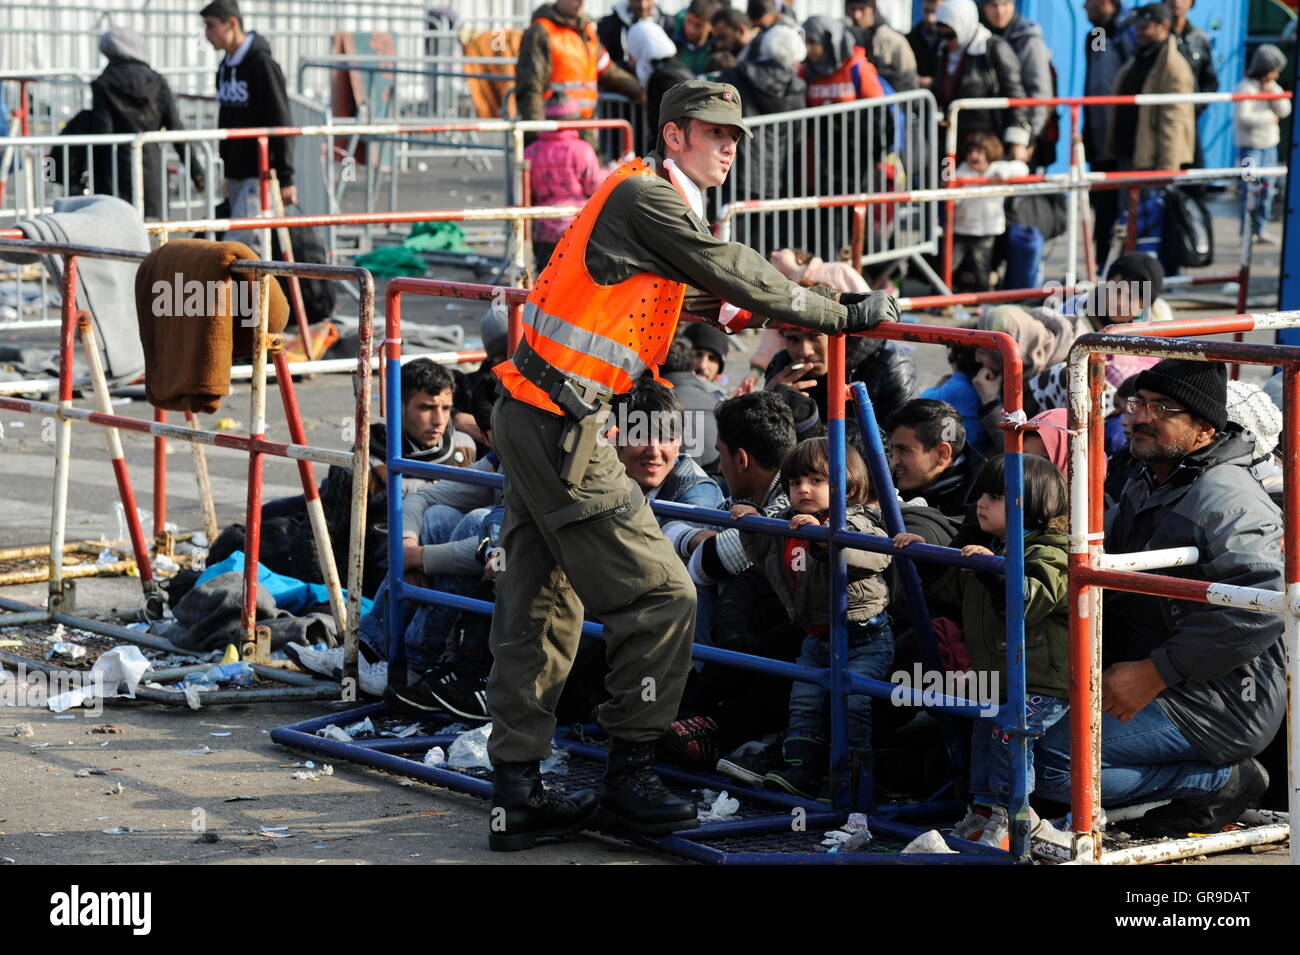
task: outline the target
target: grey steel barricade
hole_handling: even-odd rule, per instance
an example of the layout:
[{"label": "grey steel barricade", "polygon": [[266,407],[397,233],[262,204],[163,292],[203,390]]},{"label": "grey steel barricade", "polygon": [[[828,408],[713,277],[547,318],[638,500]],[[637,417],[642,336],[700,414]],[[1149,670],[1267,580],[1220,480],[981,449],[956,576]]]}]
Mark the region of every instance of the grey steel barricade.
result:
[{"label": "grey steel barricade", "polygon": [[[717,209],[748,199],[785,199],[841,195],[851,192],[911,191],[937,187],[937,109],[932,93],[923,89],[880,98],[748,118],[754,138],[744,141],[731,177],[717,191]],[[851,208],[790,210],[746,217],[736,222],[733,238],[764,252],[791,246],[805,249],[831,262],[840,259],[847,248],[854,227]],[[938,216],[934,203],[900,203],[891,212],[876,209],[868,215],[860,264],[867,266],[938,251]]]},{"label": "grey steel barricade", "polygon": [[[150,63],[172,66],[205,66],[215,71],[218,57],[203,37],[203,27],[197,12],[202,5],[182,0],[105,0],[101,4],[77,3],[43,4],[28,0],[6,6],[7,22],[0,30],[0,61],[12,68],[56,65],[67,68],[94,68],[102,62],[97,46],[99,34],[110,25],[130,26],[144,38]],[[422,0],[395,2],[356,0],[255,0],[243,9],[247,29],[265,34],[277,60],[288,73],[304,57],[329,54],[335,32],[379,32],[391,35],[397,54],[414,57],[425,51],[427,41],[437,36],[456,37],[445,21],[433,18]],[[534,5],[517,0],[481,0],[455,25],[526,27]]]}]

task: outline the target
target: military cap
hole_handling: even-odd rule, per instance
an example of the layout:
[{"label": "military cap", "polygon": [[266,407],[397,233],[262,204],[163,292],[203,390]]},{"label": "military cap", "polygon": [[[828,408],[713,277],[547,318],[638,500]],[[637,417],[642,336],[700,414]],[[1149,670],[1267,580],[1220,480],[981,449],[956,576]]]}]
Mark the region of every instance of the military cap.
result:
[{"label": "military cap", "polygon": [[666,123],[688,118],[715,124],[737,126],[746,136],[753,136],[743,121],[740,94],[733,85],[696,79],[682,82],[672,87],[665,93],[661,102],[659,124],[661,130]]}]

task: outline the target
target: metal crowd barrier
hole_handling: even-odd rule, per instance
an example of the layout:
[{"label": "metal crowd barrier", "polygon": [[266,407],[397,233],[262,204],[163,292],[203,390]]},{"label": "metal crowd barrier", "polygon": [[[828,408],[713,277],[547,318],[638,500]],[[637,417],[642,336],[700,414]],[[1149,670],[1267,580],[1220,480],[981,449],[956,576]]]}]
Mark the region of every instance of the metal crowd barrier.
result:
[{"label": "metal crowd barrier", "polygon": [[[1288,840],[1291,828],[1280,822],[1105,852],[1101,835],[1101,692],[1102,590],[1112,589],[1279,614],[1286,620],[1283,637],[1287,661],[1288,821],[1300,817],[1300,710],[1296,695],[1300,690],[1300,528],[1300,445],[1292,438],[1300,427],[1300,347],[1197,340],[1182,337],[1300,327],[1300,312],[1292,311],[1116,326],[1077,339],[1069,354],[1070,468],[1070,600],[1071,688],[1070,711],[1072,812],[1075,861],[1111,864],[1151,863],[1196,856],[1204,853]],[[1119,555],[1104,552],[1104,486],[1106,459],[1104,448],[1101,362],[1108,353],[1281,366],[1283,374],[1284,494],[1284,529],[1285,591],[1277,592],[1147,572],[1198,560],[1193,548]],[[1300,844],[1290,838],[1290,864],[1300,866]]]},{"label": "metal crowd barrier", "polygon": [[[320,101],[332,110],[334,84],[338,71],[361,73],[365,78],[366,101],[356,105],[363,110],[357,118],[363,122],[401,121],[408,122],[475,118],[476,114],[465,81],[470,79],[513,83],[513,74],[478,73],[466,71],[465,67],[472,65],[508,66],[513,70],[517,58],[426,53],[416,57],[404,58],[381,54],[336,54],[301,59],[297,67],[297,87],[300,94]],[[371,98],[376,75],[384,75],[393,79],[393,96],[377,111]],[[324,81],[308,84],[308,71],[321,71]],[[439,96],[430,96],[431,87],[439,91]]]},{"label": "metal crowd barrier", "polygon": [[[164,529],[166,438],[237,449],[249,453],[243,606],[241,611],[242,657],[270,673],[270,634],[256,619],[257,576],[261,523],[263,456],[268,454],[296,460],[331,610],[340,632],[353,647],[360,617],[364,527],[369,473],[370,358],[374,307],[373,279],[365,269],[244,260],[231,266],[232,272],[259,279],[259,325],[254,333],[249,436],[198,429],[189,414],[190,427],[167,424],[165,412],[155,411],[153,422],[114,414],[90,317],[76,306],[78,261],[86,257],[139,263],[145,256],[141,253],[99,247],[0,239],[0,251],[63,256],[64,266],[58,404],[0,395],[0,408],[52,417],[60,423],[56,432],[54,491],[49,552],[49,593],[46,609],[4,602],[18,616],[0,616],[0,625],[47,620],[59,622],[75,607],[75,586],[64,578],[62,562],[66,529],[72,421],[83,421],[105,427],[108,447],[146,602],[158,605],[160,598],[117,428],[154,435],[156,531]],[[279,342],[266,331],[271,279],[278,274],[358,283],[362,302],[355,390],[356,439],[351,453],[308,446],[290,371]],[[353,478],[346,606],[311,462],[351,467]],[[266,440],[265,414],[268,351],[275,368],[291,439],[289,443]],[[96,411],[73,407],[73,353],[78,333],[89,366]],[[80,628],[151,646],[170,643],[100,622],[72,618]],[[277,698],[274,691],[256,691],[256,697],[232,690],[233,696],[205,695],[210,702]],[[337,685],[308,681],[317,697],[338,695]],[[206,468],[197,460],[201,496],[211,497],[204,480]],[[164,694],[165,702],[185,702],[174,694]],[[286,682],[301,684],[303,679],[293,674]]]},{"label": "metal crowd barrier", "polygon": [[[78,69],[94,69],[102,60],[97,47],[99,34],[110,24],[130,26],[143,36],[149,63],[216,68],[218,55],[203,38],[197,6],[184,0],[151,0],[144,4],[127,0],[105,0],[103,4],[65,3],[19,3],[8,6],[8,21],[0,33],[0,61],[8,64],[55,63]],[[359,0],[273,0],[246,5],[244,16],[246,28],[267,36],[274,56],[288,72],[301,58],[328,53],[338,31],[383,33],[391,37],[397,54],[417,57],[431,43],[456,35],[435,12],[419,2],[363,2]],[[520,10],[512,0],[487,0],[478,4],[474,14],[456,25],[526,27],[532,7]]]},{"label": "metal crowd barrier", "polygon": [[[693,658],[818,684],[830,690],[832,807],[810,802],[671,767],[656,768],[675,785],[725,787],[762,811],[748,818],[705,825],[688,833],[656,838],[620,830],[615,834],[688,858],[704,862],[887,863],[999,864],[1028,858],[1028,822],[1024,696],[1024,640],[1023,511],[1009,507],[1007,556],[963,558],[958,550],[918,544],[900,551],[888,537],[875,537],[845,530],[844,465],[846,388],[830,391],[831,525],[792,532],[785,522],[751,516],[739,523],[744,529],[827,542],[833,564],[832,605],[840,607],[848,581],[843,546],[891,554],[899,561],[919,639],[932,666],[938,666],[925,598],[912,561],[921,559],[1004,574],[1006,582],[1009,703],[1000,710],[1012,735],[1012,811],[1016,821],[1011,854],[946,835],[944,842],[958,854],[841,853],[748,851],[725,844],[730,840],[790,833],[792,809],[803,811],[818,824],[843,822],[846,812],[871,802],[855,790],[849,765],[846,696],[850,693],[898,697],[897,685],[861,678],[847,671],[847,627],[844,615],[836,615],[831,628],[831,667],[821,671],[704,645],[693,646]],[[272,740],[292,747],[365,764],[486,798],[491,785],[483,779],[422,764],[402,753],[419,753],[450,738],[436,735],[400,740],[337,742],[313,735],[324,723],[384,714],[383,704],[274,729]],[[1017,500],[1023,494],[1021,360],[1015,341],[1004,333],[896,325],[875,329],[873,337],[941,344],[976,344],[999,351],[1004,361],[1008,500]],[[387,287],[385,348],[389,389],[400,388],[400,301],[403,294],[446,295],[507,303],[511,343],[520,340],[520,311],[529,291],[397,277]],[[411,585],[403,581],[400,539],[389,535],[389,680],[401,680],[405,669],[400,603],[405,599],[491,615],[492,604]],[[889,534],[904,530],[886,457],[867,392],[861,384],[853,386],[864,439],[868,441],[867,462]],[[389,478],[389,527],[399,526],[402,475],[457,480],[500,487],[502,476],[427,464],[404,458],[390,428],[387,462]],[[872,816],[871,827],[878,835],[908,841],[926,830],[907,823],[908,807],[885,807]],[[655,501],[656,513],[719,527],[736,526],[727,512]],[[957,716],[976,716],[983,703],[945,696],[934,704],[915,687],[907,696],[907,702]],[[602,760],[604,751],[563,730],[554,743],[587,760]],[[844,338],[836,335],[829,346],[829,378],[845,380]],[[952,811],[957,807],[925,803],[912,811]],[[588,620],[582,633],[599,637],[603,628]]]},{"label": "metal crowd barrier", "polygon": [[[802,201],[816,197],[893,192],[903,195],[939,186],[937,158],[932,151],[937,140],[937,112],[933,95],[927,90],[915,90],[880,98],[747,118],[754,137],[743,143],[728,180],[716,191],[719,210],[751,202]],[[734,238],[759,250],[770,250],[790,246],[808,250],[828,261],[840,260],[841,247],[852,228],[852,211],[845,207],[808,205],[748,207],[769,212],[736,225]],[[938,216],[934,205],[900,199],[890,209],[872,210],[859,259],[865,265],[918,258],[938,251]]]},{"label": "metal crowd barrier", "polygon": [[[1081,134],[1081,108],[1087,106],[1148,106],[1223,103],[1247,100],[1292,99],[1293,93],[1217,93],[1146,94],[1068,97],[997,97],[956,99],[949,104],[946,120],[944,178],[949,186],[956,187],[959,113],[964,109],[997,109],[1069,106],[1072,137],[1070,168],[1066,181],[1093,180],[1083,174],[1087,159]],[[1082,232],[1089,277],[1095,279],[1097,264],[1092,261],[1093,251],[1090,230],[1090,206],[1081,202],[1077,193],[1070,193],[1068,200],[1067,284],[1074,284],[1078,273],[1078,236]],[[1193,177],[1206,179],[1247,178],[1252,175],[1275,174],[1268,170],[1240,167],[1235,170],[1188,170],[1186,174],[1213,172],[1217,175]],[[952,288],[953,229],[944,228],[943,281],[945,290]],[[1127,242],[1130,252],[1136,240],[1137,191],[1130,187]],[[1243,289],[1248,280],[1251,242],[1246,241],[1242,259]],[[1136,180],[1151,173],[1145,171],[1130,173],[1108,174],[1108,178],[1134,177],[1129,187],[1148,184]],[[954,222],[953,201],[946,203],[946,223]],[[1244,298],[1239,298],[1238,309],[1245,311]],[[1017,182],[1035,181],[1039,177],[1028,177]],[[1286,176],[1285,167],[1275,175]]]},{"label": "metal crowd barrier", "polygon": [[[569,128],[608,130],[619,138],[624,152],[631,152],[632,128],[620,120],[536,121],[490,120],[414,125],[386,124],[341,126],[252,128],[246,129],[165,131],[150,133],[76,137],[25,138],[19,137],[0,138],[0,149],[10,145],[25,147],[34,162],[45,148],[69,145],[109,145],[115,147],[111,157],[116,172],[117,146],[129,145],[132,151],[132,175],[136,208],[143,208],[143,148],[152,142],[167,150],[170,143],[203,149],[213,161],[203,217],[147,225],[154,232],[202,231],[237,228],[262,230],[264,256],[269,256],[270,226],[264,221],[215,219],[215,203],[220,162],[213,142],[223,139],[257,139],[264,182],[260,198],[264,215],[269,216],[272,208],[269,162],[269,137],[380,136],[406,137],[423,132],[501,133],[505,142],[507,198],[518,195],[526,204],[527,187],[523,174],[523,137],[525,132]],[[333,247],[336,229],[342,224],[373,225],[397,222],[434,221],[502,221],[507,223],[501,269],[513,271],[514,281],[521,281],[532,269],[526,248],[527,220],[573,214],[578,210],[553,207],[503,209],[417,212],[384,212],[352,215],[281,217],[274,220],[274,227],[325,225]],[[15,270],[12,313],[0,312],[0,323],[33,328],[57,327],[58,320],[47,317],[45,309],[53,297],[42,272],[35,280],[24,281],[21,270]],[[331,189],[338,176],[335,163],[326,163],[326,175]],[[49,210],[43,196],[31,208]],[[394,176],[391,200],[396,203],[396,180]],[[182,183],[188,191],[189,179],[185,176]]]},{"label": "metal crowd barrier", "polygon": [[[845,209],[854,212],[850,257],[858,256],[862,245],[859,238],[868,207],[919,203],[933,208],[936,202],[946,202],[950,208],[955,201],[965,199],[1067,193],[1074,196],[1085,190],[1130,190],[1136,199],[1135,187],[1251,176],[1285,177],[1286,167],[1242,167],[1202,170],[1167,170],[1134,172],[1076,173],[1069,176],[1032,176],[990,185],[951,184],[943,188],[892,192],[737,201],[721,208],[714,230],[721,238],[733,238],[734,222],[741,215],[815,209]],[[1062,288],[1002,290],[992,292],[951,294],[951,255],[946,262],[946,277],[937,277],[917,255],[914,260],[944,295],[901,299],[900,307],[920,308],[952,305],[1019,301],[1078,288],[1078,277],[1071,263]],[[1236,273],[1171,278],[1166,285],[1203,284],[1226,281],[1239,281],[1239,306],[1243,307],[1249,281],[1250,243],[1244,245],[1240,268]],[[951,230],[945,235],[945,246],[951,252]]]}]

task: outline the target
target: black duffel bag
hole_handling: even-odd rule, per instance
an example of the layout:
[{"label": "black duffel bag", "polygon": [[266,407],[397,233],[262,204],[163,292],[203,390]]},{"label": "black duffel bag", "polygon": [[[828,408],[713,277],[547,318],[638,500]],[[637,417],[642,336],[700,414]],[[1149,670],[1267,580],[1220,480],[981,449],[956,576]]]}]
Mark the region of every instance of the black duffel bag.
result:
[{"label": "black duffel bag", "polygon": [[1161,243],[1161,258],[1165,266],[1199,268],[1212,264],[1214,257],[1213,231],[1209,212],[1202,199],[1176,186],[1169,186],[1164,191],[1164,228]]}]

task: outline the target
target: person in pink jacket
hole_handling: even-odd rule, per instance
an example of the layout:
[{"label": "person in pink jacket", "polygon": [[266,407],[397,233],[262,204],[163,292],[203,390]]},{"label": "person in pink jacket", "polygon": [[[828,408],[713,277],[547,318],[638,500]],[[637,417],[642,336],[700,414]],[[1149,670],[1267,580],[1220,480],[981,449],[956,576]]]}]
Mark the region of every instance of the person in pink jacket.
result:
[{"label": "person in pink jacket", "polygon": [[[601,164],[595,151],[576,128],[538,133],[538,138],[525,149],[525,157],[529,164],[531,184],[530,199],[533,206],[583,206],[596,191],[608,172]],[[532,241],[537,273],[543,270],[560,238],[573,220],[573,215],[559,218],[533,220]],[[547,120],[575,120],[581,118],[578,103],[571,98],[558,93],[547,101],[544,112]]]}]

